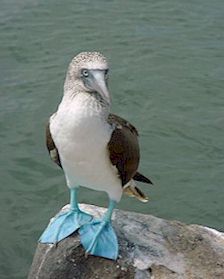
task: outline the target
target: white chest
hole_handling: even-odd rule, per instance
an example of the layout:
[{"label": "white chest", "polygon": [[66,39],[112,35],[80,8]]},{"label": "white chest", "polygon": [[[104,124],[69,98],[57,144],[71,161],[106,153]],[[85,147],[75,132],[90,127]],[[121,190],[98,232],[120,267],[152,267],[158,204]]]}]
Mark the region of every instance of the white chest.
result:
[{"label": "white chest", "polygon": [[59,152],[60,157],[69,187],[74,187],[75,184],[98,190],[103,190],[118,200],[121,194],[121,183],[116,169],[111,163],[109,157],[108,145],[113,129],[100,115],[98,111],[93,109],[90,107],[83,107],[83,103],[78,103],[71,106],[66,106],[59,109],[56,114],[51,117],[50,126],[52,137]]},{"label": "white chest", "polygon": [[71,157],[73,161],[78,163],[91,157],[98,155],[104,150],[108,143],[112,132],[112,129],[107,123],[100,115],[90,109],[92,108],[84,108],[78,104],[73,105],[72,107],[66,107],[66,109],[59,110],[51,119],[50,126],[51,133],[57,147],[61,156],[68,159]]}]

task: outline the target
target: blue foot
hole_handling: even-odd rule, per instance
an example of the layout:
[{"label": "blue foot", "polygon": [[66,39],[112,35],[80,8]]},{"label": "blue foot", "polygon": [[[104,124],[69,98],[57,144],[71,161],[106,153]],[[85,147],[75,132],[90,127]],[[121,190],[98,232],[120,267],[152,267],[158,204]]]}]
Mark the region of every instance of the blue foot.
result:
[{"label": "blue foot", "polygon": [[116,260],[118,256],[118,244],[117,237],[113,229],[110,221],[101,220],[95,220],[90,223],[85,225],[81,227],[79,231],[81,240],[81,242],[87,253],[92,254],[90,255],[100,256],[105,258],[112,259]]},{"label": "blue foot", "polygon": [[71,234],[77,230],[83,225],[91,221],[92,220],[92,216],[78,209],[74,210],[70,210],[67,212],[63,213],[59,213],[54,219],[48,226],[45,230],[41,236],[39,240],[42,243],[57,243]]}]

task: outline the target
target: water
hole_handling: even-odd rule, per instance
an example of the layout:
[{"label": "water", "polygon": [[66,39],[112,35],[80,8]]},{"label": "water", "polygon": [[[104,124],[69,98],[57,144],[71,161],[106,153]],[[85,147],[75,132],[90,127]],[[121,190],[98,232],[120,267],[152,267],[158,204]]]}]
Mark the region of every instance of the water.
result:
[{"label": "water", "polygon": [[[129,198],[123,198],[119,206],[123,209],[153,214],[162,218],[176,219],[189,223],[197,223],[223,230],[224,194],[223,180],[224,150],[223,142],[224,70],[223,63],[224,51],[224,5],[222,0],[174,1],[161,0],[145,1],[88,1],[22,0],[0,0],[0,53],[1,57],[0,80],[0,139],[1,151],[0,240],[0,278],[4,279],[25,278],[31,263],[37,240],[50,218],[68,201],[68,193],[62,172],[50,161],[45,146],[45,125],[50,114],[54,111],[61,98],[65,73],[69,61],[77,53],[84,50],[100,50],[108,57],[111,67],[110,89],[113,97],[113,111],[131,121],[139,130],[142,155],[140,170],[154,181],[155,187],[140,186],[150,197],[150,203],[144,204]],[[80,194],[80,201],[102,205],[106,205],[107,197],[102,193],[84,190]]]}]

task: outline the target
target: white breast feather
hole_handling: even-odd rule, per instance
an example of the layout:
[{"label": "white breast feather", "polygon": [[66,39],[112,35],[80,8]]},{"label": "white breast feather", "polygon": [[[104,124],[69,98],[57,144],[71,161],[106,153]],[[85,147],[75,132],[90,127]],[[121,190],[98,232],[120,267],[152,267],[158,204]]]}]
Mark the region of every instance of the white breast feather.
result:
[{"label": "white breast feather", "polygon": [[97,104],[94,100],[87,95],[79,94],[70,102],[63,100],[56,114],[51,117],[50,126],[52,137],[59,152],[59,154],[69,188],[70,187],[84,186],[96,190],[106,191],[111,199],[118,201],[120,200],[122,193],[121,181],[120,180],[117,169],[111,163],[109,157],[109,152],[107,146],[113,130],[109,124],[104,120]]}]

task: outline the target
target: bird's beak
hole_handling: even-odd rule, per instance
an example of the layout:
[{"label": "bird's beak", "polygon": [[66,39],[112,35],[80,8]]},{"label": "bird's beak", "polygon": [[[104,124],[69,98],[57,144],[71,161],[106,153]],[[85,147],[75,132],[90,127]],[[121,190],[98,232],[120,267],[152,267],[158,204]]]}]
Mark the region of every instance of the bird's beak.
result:
[{"label": "bird's beak", "polygon": [[99,93],[105,102],[109,105],[111,104],[111,99],[110,95],[105,78],[105,71],[103,70],[91,70],[91,80],[90,84],[91,88]]}]

